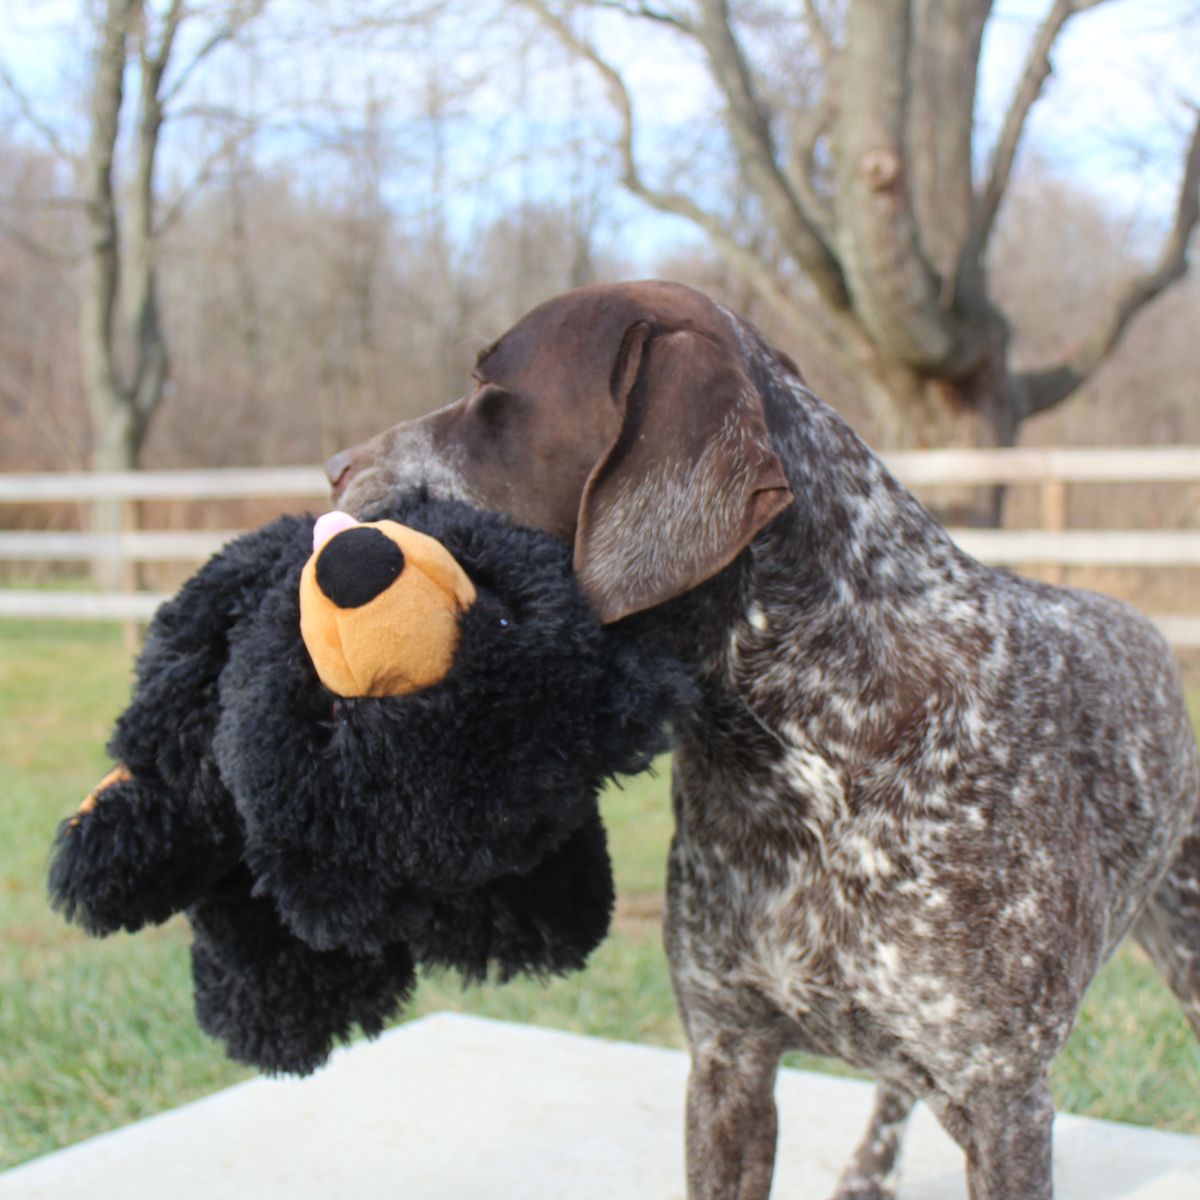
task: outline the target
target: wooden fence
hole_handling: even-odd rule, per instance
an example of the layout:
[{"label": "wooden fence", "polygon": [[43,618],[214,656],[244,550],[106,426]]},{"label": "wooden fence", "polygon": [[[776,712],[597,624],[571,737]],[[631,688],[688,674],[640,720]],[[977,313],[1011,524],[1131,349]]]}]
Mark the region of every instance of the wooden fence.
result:
[{"label": "wooden fence", "polygon": [[[950,530],[965,551],[986,562],[1027,567],[1114,567],[1157,568],[1200,567],[1200,530],[1073,530],[1066,527],[1068,487],[1075,483],[1200,483],[1200,446],[1105,449],[1022,448],[1002,450],[942,450],[889,455],[888,466],[909,486],[1032,484],[1040,491],[1038,529]],[[115,497],[128,501],[271,498],[320,508],[328,490],[320,468],[116,472],[110,473],[0,474],[0,505],[73,502]],[[43,561],[191,562],[205,559],[240,530],[130,530],[121,534],[0,530],[0,561]],[[145,620],[164,598],[163,594],[129,589],[102,593],[0,588],[0,616]],[[1156,617],[1168,637],[1179,646],[1200,647],[1200,615]]]}]

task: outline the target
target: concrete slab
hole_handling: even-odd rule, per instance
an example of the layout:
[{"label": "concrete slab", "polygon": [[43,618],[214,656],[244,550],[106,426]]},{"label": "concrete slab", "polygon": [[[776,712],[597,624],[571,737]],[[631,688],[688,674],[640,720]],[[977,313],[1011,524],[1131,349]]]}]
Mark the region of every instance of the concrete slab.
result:
[{"label": "concrete slab", "polygon": [[[189,1200],[249,1196],[259,1200],[306,1200],[313,1197],[394,1198],[409,1200],[683,1200],[682,1116],[687,1057],[678,1052],[442,1013],[395,1029],[378,1040],[340,1051],[325,1070],[307,1080],[254,1080],[0,1174],[0,1200]],[[1056,1136],[1057,1200],[1200,1200],[1200,1139],[1061,1115]],[[864,1083],[786,1070],[778,1085],[781,1135],[775,1198],[824,1200],[870,1113],[871,1089]],[[925,1110],[917,1110],[904,1161],[901,1200],[965,1200],[961,1154]]]}]

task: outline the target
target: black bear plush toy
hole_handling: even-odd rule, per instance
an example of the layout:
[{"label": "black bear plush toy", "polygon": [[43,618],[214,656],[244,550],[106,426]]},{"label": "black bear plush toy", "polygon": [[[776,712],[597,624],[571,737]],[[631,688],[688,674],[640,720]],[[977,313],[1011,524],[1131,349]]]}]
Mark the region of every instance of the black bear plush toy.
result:
[{"label": "black bear plush toy", "polygon": [[664,726],[690,694],[679,666],[623,629],[599,625],[571,576],[570,550],[553,538],[465,506],[411,494],[363,524],[343,514],[279,520],[234,542],[204,566],[156,616],[137,666],[134,695],[108,747],[119,764],[59,829],[49,872],[52,903],[93,935],[136,929],[184,910],[193,928],[192,960],[198,1021],[233,1057],[269,1072],[309,1073],[357,1026],[375,1035],[411,993],[416,964],[448,964],[473,979],[576,970],[607,932],[614,891],[596,795],[608,776],[641,770],[663,746]]}]

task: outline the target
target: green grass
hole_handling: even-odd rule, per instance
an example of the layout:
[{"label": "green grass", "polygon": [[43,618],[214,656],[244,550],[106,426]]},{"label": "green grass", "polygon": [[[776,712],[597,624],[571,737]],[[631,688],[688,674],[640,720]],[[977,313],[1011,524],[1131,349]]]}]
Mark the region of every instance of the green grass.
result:
[{"label": "green grass", "polygon": [[[43,883],[52,830],[109,766],[102,746],[129,690],[129,661],[115,626],[0,621],[0,946],[0,1164],[1,1168],[246,1078],[199,1032],[192,1017],[187,926],[182,920],[136,935],[90,940],[48,910]],[[660,942],[658,911],[671,821],[664,773],[631,781],[603,798],[621,900],[612,936],[596,951],[587,971],[565,979],[463,989],[454,975],[438,973],[423,980],[406,1017],[447,1009],[563,1028],[613,1038],[682,1045]],[[1055,1087],[1060,1108],[1200,1134],[1200,1049],[1156,974],[1134,951],[1124,949],[1096,981],[1070,1044],[1057,1065]],[[834,1064],[790,1057],[789,1064],[829,1069]]]}]

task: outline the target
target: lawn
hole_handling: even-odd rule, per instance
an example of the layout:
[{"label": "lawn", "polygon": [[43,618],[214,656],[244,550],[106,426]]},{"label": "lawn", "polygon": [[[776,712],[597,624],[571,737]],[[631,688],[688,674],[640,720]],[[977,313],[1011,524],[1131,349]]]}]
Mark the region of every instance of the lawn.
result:
[{"label": "lawn", "polygon": [[[109,765],[102,749],[110,726],[128,694],[129,660],[111,626],[0,621],[0,791],[5,836],[0,840],[0,946],[0,1031],[6,1051],[0,1059],[0,1168],[225,1086],[247,1075],[196,1029],[191,1010],[187,927],[181,920],[142,934],[95,941],[66,926],[45,904],[43,879],[52,831]],[[407,1018],[444,1008],[559,1027],[614,1038],[682,1045],[660,943],[658,917],[670,817],[664,772],[627,782],[603,799],[621,898],[613,934],[595,953],[587,971],[565,980],[462,989],[454,976],[439,974],[424,978]],[[1056,1101],[1065,1110],[1200,1134],[1200,1048],[1156,974],[1135,950],[1124,949],[1098,978],[1055,1076]],[[792,1057],[791,1065],[832,1066]]]}]

